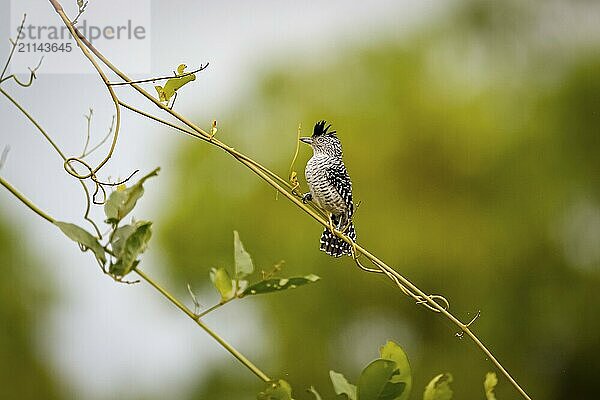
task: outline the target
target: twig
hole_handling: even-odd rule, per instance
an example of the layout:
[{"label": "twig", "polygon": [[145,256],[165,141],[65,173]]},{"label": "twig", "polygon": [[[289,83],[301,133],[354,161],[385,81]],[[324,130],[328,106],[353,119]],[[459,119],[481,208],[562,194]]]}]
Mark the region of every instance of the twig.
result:
[{"label": "twig", "polygon": [[26,14],[24,14],[20,25],[17,31],[17,38],[13,41],[11,38],[10,42],[12,46],[8,57],[6,61],[1,74],[0,75],[0,84],[10,79],[12,79],[18,84],[23,87],[30,87],[36,77],[36,72],[40,67],[44,58],[43,55],[35,68],[29,68],[30,74],[28,82],[22,82],[17,78],[16,74],[12,74],[7,76],[5,74],[11,62],[22,32],[26,18]]},{"label": "twig", "polygon": [[82,2],[84,1],[78,0],[78,13],[74,19],[73,18],[72,24],[75,25],[80,17],[85,11],[88,4],[88,1]]},{"label": "twig", "polygon": [[87,152],[83,154],[84,155],[80,158],[83,158],[91,154],[100,147],[106,142],[113,132],[114,127],[115,123],[115,115],[113,115],[111,123],[109,127],[109,129],[105,137],[97,144]]},{"label": "twig", "polygon": [[196,314],[197,315],[201,306],[189,283],[187,285],[188,292],[190,295],[192,299],[194,306],[194,314]]},{"label": "twig", "polygon": [[302,130],[302,126],[300,123],[297,130],[296,145],[294,154],[289,170],[288,175],[288,179],[292,187],[291,189],[292,193],[296,194],[296,191],[299,186],[299,183],[297,178],[296,171],[294,171],[294,165],[296,161],[299,151],[300,142],[300,138]]},{"label": "twig", "polygon": [[26,14],[24,14],[20,25],[18,29],[17,36],[17,38],[13,41],[11,40],[12,47],[11,48],[9,55],[3,68],[2,73],[0,73],[0,82],[2,82],[5,74],[11,61],[13,56],[19,40],[20,40],[20,36],[25,23],[26,18]]},{"label": "twig", "polygon": [[170,79],[175,78],[180,78],[188,76],[204,70],[209,66],[208,61],[205,65],[201,65],[198,69],[179,75],[164,76],[162,77],[149,78],[140,80],[121,82],[109,82],[108,85],[113,86],[128,85],[144,83]]},{"label": "twig", "polygon": [[93,110],[94,109],[90,108],[89,113],[84,115],[85,120],[86,118],[87,124],[86,135],[86,139],[83,150],[79,158],[84,158],[89,144],[90,139],[91,123],[93,115]]},{"label": "twig", "polygon": [[10,79],[13,79],[16,83],[22,87],[28,87],[32,85],[33,81],[37,78],[36,73],[39,68],[40,68],[42,63],[44,59],[44,56],[42,56],[39,61],[37,65],[33,68],[28,68],[30,72],[29,79],[27,82],[23,82],[19,80],[16,74],[12,74],[7,76],[0,80],[0,84]]},{"label": "twig", "polygon": [[196,317],[198,320],[210,313],[220,308],[233,300],[238,298],[237,295],[235,296],[230,298],[222,301],[197,314]]},{"label": "twig", "polygon": [[[120,100],[118,101],[121,106],[142,116],[153,120],[193,137],[208,142],[213,142],[210,135],[206,137],[193,130],[183,127],[146,112],[130,105]],[[236,156],[247,162],[252,164],[287,188],[292,189],[292,187],[287,181],[265,167],[243,154],[239,153]]]}]

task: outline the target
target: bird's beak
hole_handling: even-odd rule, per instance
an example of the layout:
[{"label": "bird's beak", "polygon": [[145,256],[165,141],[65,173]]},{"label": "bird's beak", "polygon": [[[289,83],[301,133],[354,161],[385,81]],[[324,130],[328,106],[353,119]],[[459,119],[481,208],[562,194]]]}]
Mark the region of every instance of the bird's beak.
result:
[{"label": "bird's beak", "polygon": [[302,137],[299,139],[302,143],[303,142],[310,145],[312,144],[313,140],[311,137]]}]

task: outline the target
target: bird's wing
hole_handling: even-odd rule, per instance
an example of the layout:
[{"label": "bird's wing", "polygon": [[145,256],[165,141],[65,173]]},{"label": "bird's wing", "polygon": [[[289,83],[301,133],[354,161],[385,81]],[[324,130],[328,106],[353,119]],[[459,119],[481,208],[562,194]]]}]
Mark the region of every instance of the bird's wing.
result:
[{"label": "bird's wing", "polygon": [[343,163],[327,167],[326,172],[328,181],[331,183],[340,195],[348,208],[348,217],[351,217],[354,211],[354,205],[352,199],[352,186],[350,178],[345,167]]}]

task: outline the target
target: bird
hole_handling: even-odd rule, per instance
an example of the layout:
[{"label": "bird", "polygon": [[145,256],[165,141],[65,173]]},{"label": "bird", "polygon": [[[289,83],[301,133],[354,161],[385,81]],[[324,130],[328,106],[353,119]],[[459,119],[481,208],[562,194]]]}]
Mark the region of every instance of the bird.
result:
[{"label": "bird", "polygon": [[311,146],[313,150],[313,155],[306,164],[305,175],[310,191],[302,196],[303,203],[311,201],[327,213],[330,226],[323,231],[320,241],[320,250],[335,258],[344,255],[352,255],[352,245],[334,234],[333,229],[341,231],[353,241],[356,242],[356,233],[352,218],[354,211],[354,206],[352,198],[352,183],[342,159],[342,145],[334,130],[330,130],[331,126],[324,119],[316,123],[311,137],[301,137],[300,141]]}]

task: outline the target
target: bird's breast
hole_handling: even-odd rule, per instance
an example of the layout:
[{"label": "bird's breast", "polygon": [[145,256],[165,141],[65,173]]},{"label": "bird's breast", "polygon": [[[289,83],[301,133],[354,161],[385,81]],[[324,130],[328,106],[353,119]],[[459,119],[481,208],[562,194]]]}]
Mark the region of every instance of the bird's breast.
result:
[{"label": "bird's breast", "polygon": [[345,212],[347,207],[343,199],[337,190],[334,184],[327,175],[327,169],[336,161],[325,155],[314,155],[308,162],[306,166],[305,174],[308,185],[314,201],[322,208],[327,211],[335,214],[339,214]]}]

